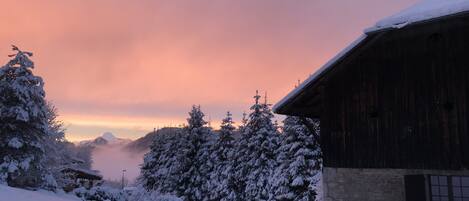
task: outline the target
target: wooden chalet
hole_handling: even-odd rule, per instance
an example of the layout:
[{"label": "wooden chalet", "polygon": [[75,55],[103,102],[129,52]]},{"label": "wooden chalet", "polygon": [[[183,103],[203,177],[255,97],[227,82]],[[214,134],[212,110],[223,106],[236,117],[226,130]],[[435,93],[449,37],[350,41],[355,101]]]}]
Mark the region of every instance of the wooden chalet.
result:
[{"label": "wooden chalet", "polygon": [[69,192],[76,188],[80,187],[84,187],[87,189],[89,189],[96,185],[99,185],[102,179],[102,176],[97,173],[93,171],[85,170],[78,168],[67,167],[62,169],[61,172],[65,175],[67,179],[73,181],[69,183],[64,187],[64,191]]},{"label": "wooden chalet", "polygon": [[365,34],[329,62],[274,107],[275,113],[320,119],[321,133],[321,144],[324,160],[323,179],[324,201],[405,201],[469,201],[469,0],[427,0],[381,21],[375,26],[366,30]]}]

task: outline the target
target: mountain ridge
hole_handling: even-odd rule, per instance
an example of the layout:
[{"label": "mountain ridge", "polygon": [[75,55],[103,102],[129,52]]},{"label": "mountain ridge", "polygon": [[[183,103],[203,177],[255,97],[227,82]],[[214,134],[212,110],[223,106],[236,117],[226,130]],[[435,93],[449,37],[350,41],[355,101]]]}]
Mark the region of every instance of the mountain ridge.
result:
[{"label": "mountain ridge", "polygon": [[96,137],[95,139],[87,140],[83,140],[75,143],[76,145],[81,146],[89,146],[94,147],[108,145],[123,145],[132,142],[132,140],[131,139],[121,138],[116,137],[115,135],[110,132],[105,132],[100,136]]}]

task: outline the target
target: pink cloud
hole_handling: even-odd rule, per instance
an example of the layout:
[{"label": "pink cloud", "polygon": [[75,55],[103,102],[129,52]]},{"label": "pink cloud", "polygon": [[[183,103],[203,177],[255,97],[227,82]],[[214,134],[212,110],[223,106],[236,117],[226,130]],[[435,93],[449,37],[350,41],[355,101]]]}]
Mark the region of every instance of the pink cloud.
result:
[{"label": "pink cloud", "polygon": [[[364,0],[352,1],[299,0],[295,1],[269,0],[216,1],[210,0],[187,1],[177,0],[159,0],[135,1],[113,0],[96,1],[88,0],[73,0],[67,1],[52,0],[48,1],[5,1],[0,14],[0,22],[3,26],[0,36],[0,56],[9,54],[9,45],[13,43],[35,53],[36,73],[44,77],[48,98],[54,101],[64,117],[76,115],[98,115],[135,117],[150,116],[155,118],[178,117],[183,121],[186,115],[180,108],[186,109],[192,104],[202,104],[214,118],[220,118],[227,109],[249,108],[254,90],[259,89],[268,91],[271,102],[275,102],[292,89],[297,79],[304,79],[360,34],[362,30],[380,18],[411,4],[417,0],[379,1]],[[148,111],[153,111],[155,115],[147,115]]]}]

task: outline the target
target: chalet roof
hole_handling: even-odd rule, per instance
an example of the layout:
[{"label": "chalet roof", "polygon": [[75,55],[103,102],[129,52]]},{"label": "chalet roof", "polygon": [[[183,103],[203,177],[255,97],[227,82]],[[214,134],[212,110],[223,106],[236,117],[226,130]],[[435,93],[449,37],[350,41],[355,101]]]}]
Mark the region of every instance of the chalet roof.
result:
[{"label": "chalet roof", "polygon": [[285,97],[276,104],[274,105],[273,110],[276,113],[282,113],[280,109],[300,94],[306,87],[311,85],[315,82],[338,63],[359,46],[366,42],[366,41],[373,33],[398,29],[415,24],[430,22],[435,20],[469,12],[469,0],[421,0],[421,1],[410,7],[390,16],[378,21],[375,25],[364,30],[364,34],[362,35],[330,60]]},{"label": "chalet roof", "polygon": [[101,180],[102,178],[102,176],[98,173],[96,171],[92,171],[79,168],[70,167],[66,167],[61,170],[61,172],[66,172],[75,173],[79,179],[80,178],[95,180]]}]

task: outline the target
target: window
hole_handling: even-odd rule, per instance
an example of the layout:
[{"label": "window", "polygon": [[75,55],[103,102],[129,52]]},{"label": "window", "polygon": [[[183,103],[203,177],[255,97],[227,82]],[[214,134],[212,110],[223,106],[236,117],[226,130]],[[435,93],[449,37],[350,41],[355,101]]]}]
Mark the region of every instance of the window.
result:
[{"label": "window", "polygon": [[431,189],[430,187],[432,201],[449,201],[449,197],[448,176],[430,176],[430,183]]},{"label": "window", "polygon": [[469,176],[452,176],[430,175],[430,193],[431,201],[469,201]]},{"label": "window", "polygon": [[452,182],[452,190],[453,200],[456,201],[469,201],[469,177],[467,177],[453,176],[452,178],[451,176]]}]

